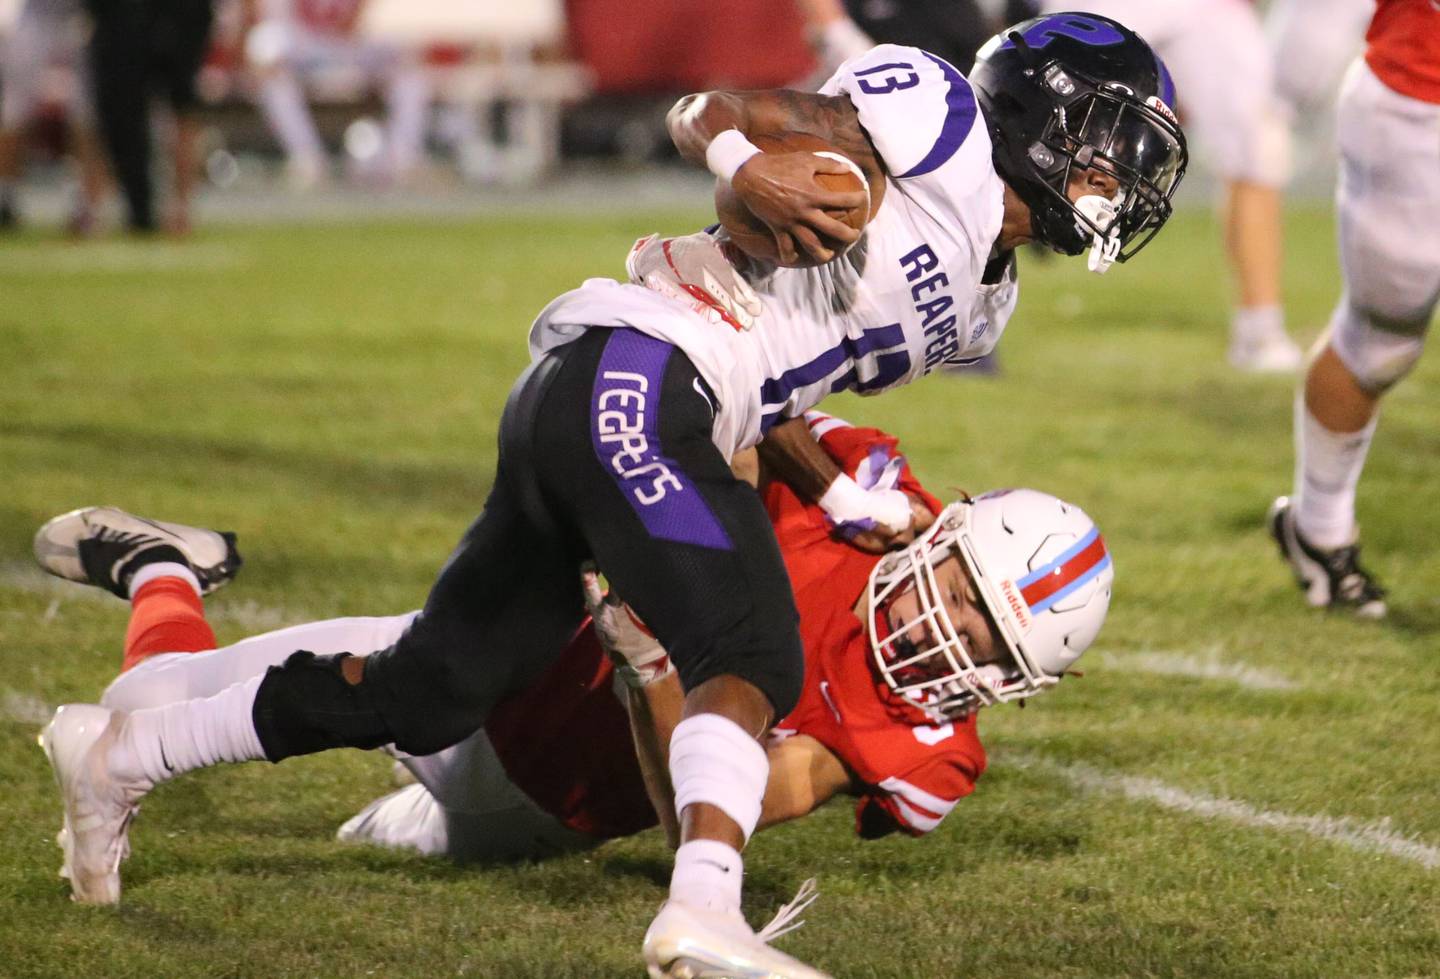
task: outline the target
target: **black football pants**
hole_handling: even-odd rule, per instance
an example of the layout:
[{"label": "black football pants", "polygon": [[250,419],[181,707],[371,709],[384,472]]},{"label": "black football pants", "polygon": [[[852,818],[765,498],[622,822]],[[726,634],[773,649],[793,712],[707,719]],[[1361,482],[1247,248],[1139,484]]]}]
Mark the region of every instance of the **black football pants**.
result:
[{"label": "black football pants", "polygon": [[584,619],[578,566],[591,557],[669,651],[686,690],[722,673],[747,679],[767,694],[778,718],[794,708],[804,673],[798,618],[774,533],[757,493],[735,478],[711,439],[714,397],[681,350],[636,331],[596,328],[537,362],[516,385],[502,421],[499,465],[487,505],[443,567],[418,618],[395,645],[368,657],[359,687],[347,689],[337,670],[320,670],[298,657],[268,674],[257,696],[255,716],[261,741],[272,760],[338,745],[365,747],[392,741],[411,754],[431,754],[479,729],[498,700],[532,682],[555,661]]}]

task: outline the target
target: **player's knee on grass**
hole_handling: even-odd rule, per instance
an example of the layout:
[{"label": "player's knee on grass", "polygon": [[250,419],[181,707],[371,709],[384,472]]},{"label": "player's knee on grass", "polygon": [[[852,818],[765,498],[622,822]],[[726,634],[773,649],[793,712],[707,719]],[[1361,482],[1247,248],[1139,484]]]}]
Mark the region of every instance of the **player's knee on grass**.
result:
[{"label": "player's knee on grass", "polygon": [[351,655],[347,653],[319,656],[307,651],[296,651],[282,665],[269,668],[258,690],[253,711],[257,733],[268,760],[275,761],[338,747],[377,748],[394,740],[364,683],[354,685],[344,677],[341,663]]}]

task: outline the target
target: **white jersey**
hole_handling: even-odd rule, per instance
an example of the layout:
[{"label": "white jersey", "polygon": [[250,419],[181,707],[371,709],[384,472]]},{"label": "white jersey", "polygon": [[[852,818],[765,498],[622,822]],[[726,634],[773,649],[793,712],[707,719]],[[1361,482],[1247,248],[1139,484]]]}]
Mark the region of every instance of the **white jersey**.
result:
[{"label": "white jersey", "polygon": [[982,277],[1002,224],[1004,185],[993,168],[991,143],[970,85],[955,67],[912,46],[882,45],[845,63],[821,90],[824,95],[848,95],[888,172],[882,205],[856,245],[834,262],[815,269],[776,269],[753,283],[765,304],[765,312],[746,333],[711,324],[681,304],[642,287],[596,278],[554,300],[538,316],[530,335],[531,356],[538,357],[593,327],[631,327],[674,344],[689,357],[720,401],[712,437],[725,456],[756,444],[774,423],[801,415],[831,393],[845,389],[869,396],[909,382],[944,364],[964,364],[992,351],[1018,298],[1012,270],[998,284],[982,285]]}]

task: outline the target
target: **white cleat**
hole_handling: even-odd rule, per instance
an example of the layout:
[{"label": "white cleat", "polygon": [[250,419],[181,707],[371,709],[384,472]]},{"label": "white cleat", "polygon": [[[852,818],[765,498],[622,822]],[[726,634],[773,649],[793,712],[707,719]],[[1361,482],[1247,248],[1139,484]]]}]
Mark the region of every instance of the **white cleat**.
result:
[{"label": "white cleat", "polygon": [[135,569],[148,560],[169,560],[189,565],[201,584],[202,594],[208,594],[230,581],[243,563],[235,545],[235,534],[145,519],[113,507],[85,507],[52,518],[38,530],[33,541],[36,560],[50,575],[103,588],[122,598],[128,598],[128,586]]},{"label": "white cleat", "polygon": [[771,947],[767,941],[800,925],[789,922],[814,899],[813,881],[808,881],[794,901],[783,908],[773,921],[758,933],[754,932],[739,914],[731,914],[687,906],[672,900],[666,902],[646,933],[643,954],[650,979],[817,979],[831,979],[828,975]]},{"label": "white cleat", "polygon": [[152,786],[148,782],[122,781],[109,771],[108,756],[127,714],[95,705],[75,704],[60,707],[38,738],[54,770],[64,806],[64,824],[56,840],[65,853],[60,875],[70,880],[73,901],[90,904],[118,904],[121,887],[119,864],[129,855],[128,826],[138,810],[138,802]]},{"label": "white cleat", "polygon": [[1304,361],[1303,352],[1281,328],[1271,331],[1263,331],[1249,335],[1233,334],[1226,358],[1232,366],[1243,371],[1255,373],[1295,373]]},{"label": "white cleat", "polygon": [[447,820],[439,803],[423,784],[413,783],[371,802],[337,830],[337,839],[345,842],[362,843],[415,851],[427,856],[446,856],[449,851]]}]

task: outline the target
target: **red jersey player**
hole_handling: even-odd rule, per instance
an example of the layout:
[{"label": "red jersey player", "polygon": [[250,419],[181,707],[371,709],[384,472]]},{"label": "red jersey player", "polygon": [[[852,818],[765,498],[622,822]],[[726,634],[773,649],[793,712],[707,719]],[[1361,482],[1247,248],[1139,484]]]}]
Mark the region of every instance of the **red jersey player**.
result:
[{"label": "red jersey player", "polygon": [[[1028,489],[989,495],[945,508],[914,479],[892,436],[813,412],[806,418],[824,450],[864,488],[897,488],[910,495],[929,529],[907,550],[878,557],[836,539],[824,512],[779,481],[761,484],[800,611],[807,675],[798,707],[776,724],[768,746],[771,772],[759,824],[770,825],[803,815],[838,793],[858,796],[856,831],[865,837],[929,833],[970,790],[986,766],[974,711],[983,704],[1028,696],[1055,682],[1097,633],[1108,605],[1112,573],[1103,542],[1081,510]],[[663,791],[664,751],[682,701],[678,680],[663,654],[614,600],[603,603],[591,598],[597,618],[578,631],[565,655],[534,684],[504,701],[477,735],[436,755],[400,758],[420,781],[376,801],[343,826],[339,835],[465,859],[539,855],[640,831],[674,810]],[[88,510],[58,518],[37,534],[37,555],[48,571],[100,584],[82,541],[135,530],[176,551],[139,566],[125,584],[134,608],[126,645],[126,669],[104,695],[105,706],[131,711],[205,697],[263,672],[298,649],[362,653],[389,645],[414,615],[331,620],[266,634],[214,652],[199,595],[228,579],[237,563],[232,542],[207,531],[152,524],[112,510]],[[633,715],[640,762],[631,746],[631,720],[616,690],[623,687]]]},{"label": "red jersey player", "polygon": [[1296,399],[1295,438],[1298,456],[1292,495],[1276,499],[1269,514],[1270,529],[1310,605],[1345,611],[1363,618],[1382,618],[1389,612],[1384,590],[1359,562],[1359,531],[1355,512],[1357,491],[1385,392],[1413,370],[1423,350],[1440,293],[1440,161],[1440,4],[1433,0],[1379,0],[1366,38],[1367,52],[1347,73],[1337,108],[1337,140],[1342,159],[1336,202],[1344,290],[1313,356]]}]

